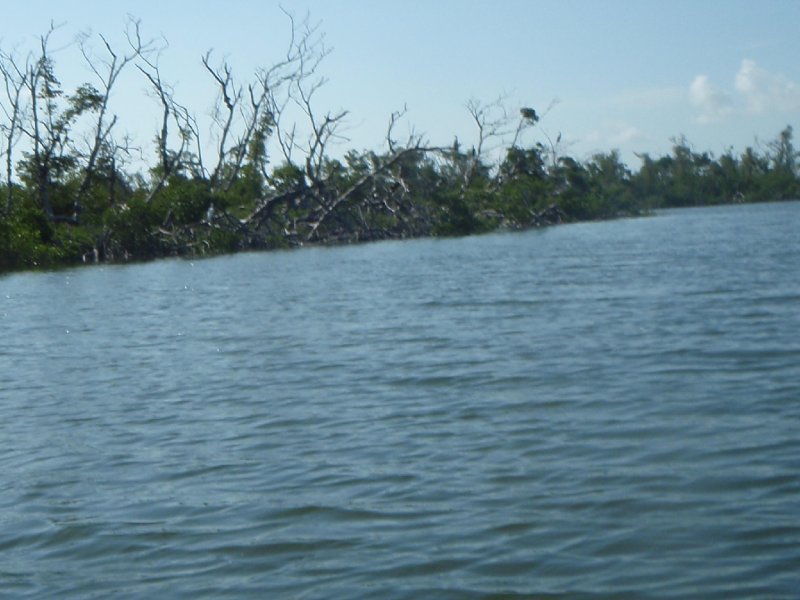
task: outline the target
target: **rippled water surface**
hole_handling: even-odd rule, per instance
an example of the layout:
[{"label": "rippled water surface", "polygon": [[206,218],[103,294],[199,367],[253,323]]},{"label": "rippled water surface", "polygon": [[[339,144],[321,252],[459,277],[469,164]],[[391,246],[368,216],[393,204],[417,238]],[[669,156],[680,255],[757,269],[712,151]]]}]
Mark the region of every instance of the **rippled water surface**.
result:
[{"label": "rippled water surface", "polygon": [[0,596],[12,598],[796,598],[800,597],[800,203],[668,211],[651,218],[565,226],[522,233],[232,256],[195,262],[175,261],[4,276],[0,283]]}]

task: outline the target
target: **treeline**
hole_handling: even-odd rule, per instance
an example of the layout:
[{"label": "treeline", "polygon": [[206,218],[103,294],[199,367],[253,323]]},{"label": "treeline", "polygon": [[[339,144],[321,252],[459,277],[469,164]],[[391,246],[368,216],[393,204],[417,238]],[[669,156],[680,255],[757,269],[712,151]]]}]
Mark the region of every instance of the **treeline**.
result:
[{"label": "treeline", "polygon": [[[338,159],[330,153],[347,112],[319,112],[314,99],[321,82],[316,70],[327,52],[317,28],[288,16],[292,33],[285,55],[272,66],[259,69],[248,80],[240,81],[227,61],[215,62],[210,51],[200,61],[217,93],[208,128],[177,98],[157,60],[164,45],[142,39],[139,21],[128,22],[124,47],[115,49],[105,38],[82,37],[75,45],[95,78],[71,91],[63,90],[49,49],[54,28],[41,37],[38,50],[22,58],[0,50],[0,68],[6,92],[0,102],[0,155],[4,169],[0,206],[0,270],[85,262],[139,260],[172,255],[204,255],[256,248],[282,248],[311,243],[336,243],[423,236],[463,235],[501,228],[524,228],[563,222],[641,214],[655,208],[800,198],[800,181],[790,125],[762,149],[718,156],[696,152],[685,139],[677,139],[670,155],[657,158],[643,155],[640,169],[631,172],[615,150],[581,161],[562,154],[558,142],[524,144],[525,132],[535,127],[541,116],[528,107],[510,116],[500,103],[466,105],[477,129],[477,144],[465,149],[457,140],[447,146],[432,146],[414,133],[400,142],[395,133],[404,111],[390,114],[382,151],[351,151]],[[138,75],[161,114],[152,149],[153,159],[144,174],[131,168],[140,149],[119,130],[119,117],[112,111],[111,96],[123,71]],[[487,148],[507,147],[499,160],[488,160]]]}]

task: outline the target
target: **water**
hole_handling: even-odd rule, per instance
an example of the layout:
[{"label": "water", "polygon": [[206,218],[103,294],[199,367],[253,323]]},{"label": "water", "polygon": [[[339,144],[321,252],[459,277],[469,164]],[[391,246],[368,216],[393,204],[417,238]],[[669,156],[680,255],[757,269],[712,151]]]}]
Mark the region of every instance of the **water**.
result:
[{"label": "water", "polygon": [[9,598],[798,598],[800,586],[800,203],[671,211],[652,217],[451,240],[423,240],[226,257],[196,262],[174,261],[5,276],[0,281],[0,594]]}]

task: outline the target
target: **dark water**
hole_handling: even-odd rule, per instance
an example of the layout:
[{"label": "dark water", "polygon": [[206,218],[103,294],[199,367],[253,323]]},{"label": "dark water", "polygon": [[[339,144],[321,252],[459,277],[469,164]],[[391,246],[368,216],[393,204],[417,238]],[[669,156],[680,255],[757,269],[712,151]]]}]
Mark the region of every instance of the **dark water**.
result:
[{"label": "dark water", "polygon": [[5,276],[0,279],[0,592],[2,598],[800,598],[800,203],[673,211],[660,216],[455,240],[424,240],[349,247]]}]

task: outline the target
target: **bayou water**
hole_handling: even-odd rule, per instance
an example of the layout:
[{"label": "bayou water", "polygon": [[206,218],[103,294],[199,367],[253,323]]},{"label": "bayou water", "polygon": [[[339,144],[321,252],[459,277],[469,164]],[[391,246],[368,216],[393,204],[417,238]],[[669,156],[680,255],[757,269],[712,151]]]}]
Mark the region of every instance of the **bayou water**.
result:
[{"label": "bayou water", "polygon": [[8,275],[0,278],[0,596],[8,598],[800,598],[800,202],[666,211],[651,217],[446,240],[420,240],[237,255],[193,262],[185,260]]}]

